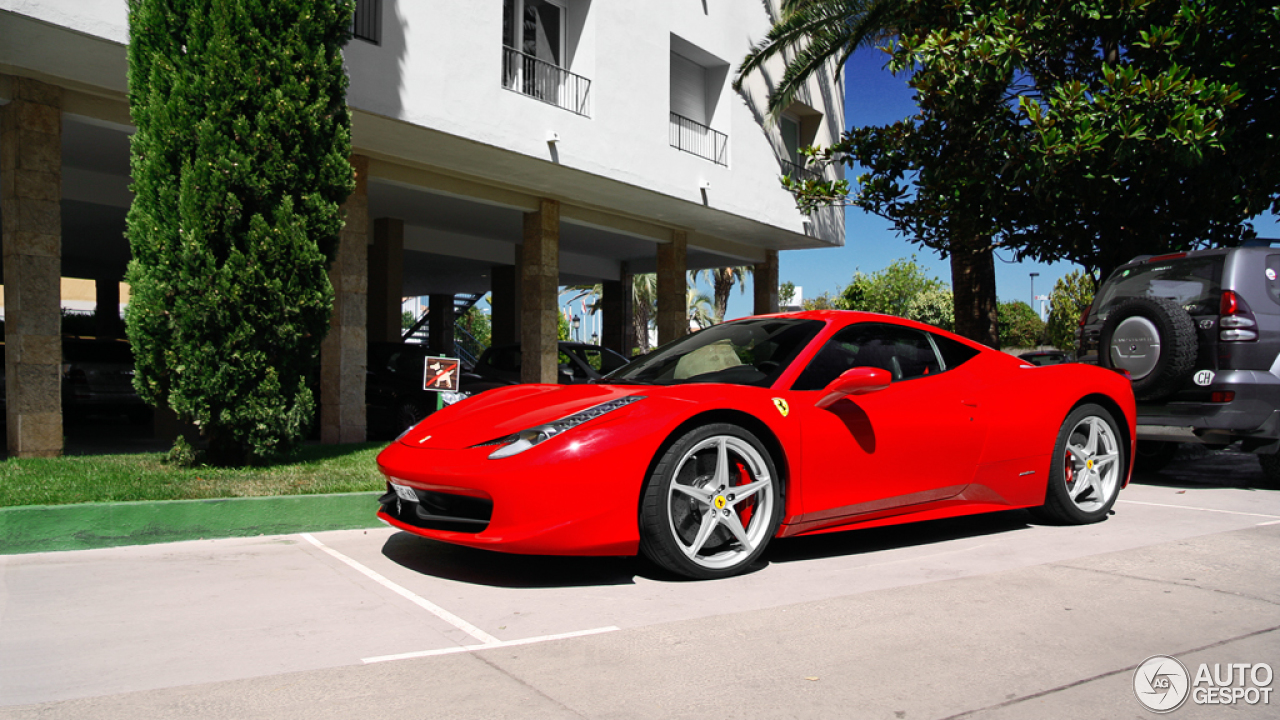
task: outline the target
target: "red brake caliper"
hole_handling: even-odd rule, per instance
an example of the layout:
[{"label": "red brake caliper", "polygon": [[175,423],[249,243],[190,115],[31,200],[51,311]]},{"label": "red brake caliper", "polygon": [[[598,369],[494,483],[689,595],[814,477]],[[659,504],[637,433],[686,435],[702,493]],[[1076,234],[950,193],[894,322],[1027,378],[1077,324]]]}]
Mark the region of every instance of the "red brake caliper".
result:
[{"label": "red brake caliper", "polygon": [[[749,524],[755,504],[755,498],[753,497],[743,504],[738,511],[738,515],[745,529]],[[751,482],[751,478],[744,464],[738,464],[738,480],[736,485],[745,485]]]},{"label": "red brake caliper", "polygon": [[1069,489],[1073,486],[1074,480],[1074,465],[1071,453],[1069,451],[1065,454],[1064,463],[1066,484]]}]

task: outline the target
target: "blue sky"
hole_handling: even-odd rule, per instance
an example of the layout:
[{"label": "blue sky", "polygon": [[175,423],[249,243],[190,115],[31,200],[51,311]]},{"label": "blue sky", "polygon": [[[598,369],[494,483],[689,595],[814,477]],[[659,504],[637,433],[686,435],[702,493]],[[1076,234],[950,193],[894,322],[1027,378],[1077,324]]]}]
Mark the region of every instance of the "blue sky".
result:
[{"label": "blue sky", "polygon": [[[803,288],[803,297],[808,298],[827,292],[834,293],[847,284],[856,270],[869,273],[882,269],[897,259],[915,256],[930,274],[951,283],[949,263],[930,250],[914,244],[898,236],[888,221],[855,208],[846,208],[846,246],[836,249],[787,251],[780,254],[779,282],[791,282]],[[855,53],[845,67],[845,119],[848,126],[884,125],[914,114],[915,104],[905,78],[896,77],[883,68],[887,55],[877,50],[863,49]],[[1040,273],[1033,281],[1035,295],[1047,295],[1058,279],[1078,268],[1070,263],[1011,263],[1009,253],[997,253],[996,270],[999,301],[1031,301],[1032,273]],[[750,287],[742,294],[735,288],[729,304],[729,318],[750,315],[753,310]],[[1275,217],[1268,215],[1255,219],[1254,226],[1261,237],[1280,237],[1280,228]]]}]

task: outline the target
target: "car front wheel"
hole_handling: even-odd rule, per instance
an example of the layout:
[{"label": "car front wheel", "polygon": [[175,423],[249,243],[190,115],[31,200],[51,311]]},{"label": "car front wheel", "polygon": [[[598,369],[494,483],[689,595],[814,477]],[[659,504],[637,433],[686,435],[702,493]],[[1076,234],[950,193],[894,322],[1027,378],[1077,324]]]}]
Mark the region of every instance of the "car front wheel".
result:
[{"label": "car front wheel", "polygon": [[1106,517],[1117,497],[1126,467],[1124,449],[1115,420],[1109,412],[1097,404],[1085,404],[1071,412],[1062,425],[1053,453],[1045,501],[1036,513],[1048,521],[1065,524],[1085,524],[1099,521]]},{"label": "car front wheel", "polygon": [[778,475],[768,452],[753,434],[736,425],[716,424],[697,428],[684,435],[666,450],[650,477],[640,504],[641,552],[657,565],[677,574],[696,579],[712,579],[740,574],[758,559],[777,530],[782,511]]}]

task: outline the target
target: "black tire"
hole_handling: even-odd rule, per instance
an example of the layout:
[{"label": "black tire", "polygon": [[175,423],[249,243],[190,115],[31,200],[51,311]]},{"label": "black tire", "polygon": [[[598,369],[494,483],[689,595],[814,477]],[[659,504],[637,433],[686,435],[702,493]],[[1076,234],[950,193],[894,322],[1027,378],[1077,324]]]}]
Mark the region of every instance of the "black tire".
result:
[{"label": "black tire", "polygon": [[1194,323],[1186,311],[1176,302],[1166,297],[1132,297],[1119,303],[1109,314],[1101,330],[1098,361],[1102,367],[1127,370],[1130,374],[1134,393],[1138,400],[1159,400],[1172,394],[1184,387],[1194,368],[1197,352],[1197,335]]},{"label": "black tire", "polygon": [[[763,445],[751,432],[735,425],[722,423],[698,427],[684,434],[665,451],[653,471],[642,494],[639,515],[642,554],[657,565],[673,573],[695,579],[714,579],[740,574],[758,560],[778,528],[783,512],[781,485],[773,460]],[[745,493],[734,488],[751,488]]]},{"label": "black tire", "polygon": [[1134,469],[1141,472],[1154,473],[1161,471],[1173,460],[1180,448],[1180,443],[1164,441],[1139,440],[1135,449],[1134,462]]},{"label": "black tire", "polygon": [[1095,404],[1085,404],[1073,410],[1063,422],[1053,452],[1044,505],[1036,510],[1036,515],[1042,519],[1057,524],[1085,524],[1097,522],[1106,517],[1116,499],[1127,469],[1124,444],[1116,422],[1109,411]]},{"label": "black tire", "polygon": [[413,400],[406,400],[398,405],[394,418],[395,425],[393,434],[398,434],[408,429],[416,424],[426,417],[426,412],[422,405],[418,402]]},{"label": "black tire", "polygon": [[1280,489],[1280,454],[1261,454],[1257,456],[1260,463],[1263,474],[1263,487],[1271,489]]}]

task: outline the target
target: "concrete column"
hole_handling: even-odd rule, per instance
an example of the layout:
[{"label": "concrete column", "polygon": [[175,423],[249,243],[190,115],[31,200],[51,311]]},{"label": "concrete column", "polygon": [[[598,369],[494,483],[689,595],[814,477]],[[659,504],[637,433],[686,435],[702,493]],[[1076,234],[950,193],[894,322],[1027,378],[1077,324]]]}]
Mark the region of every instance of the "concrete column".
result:
[{"label": "concrete column", "polygon": [[119,312],[120,299],[119,278],[110,277],[104,278],[95,278],[96,298],[95,320],[96,328],[96,334],[98,338],[120,338],[122,328]]},{"label": "concrete column", "polygon": [[779,263],[777,250],[767,250],[765,261],[754,266],[753,290],[754,294],[754,314],[758,315],[775,313],[779,312],[778,279]]},{"label": "concrete column", "polygon": [[454,329],[456,320],[454,302],[454,296],[450,294],[430,294],[429,299],[428,321],[429,331],[429,347],[432,354],[440,356],[455,357],[455,346]]},{"label": "concrete column", "polygon": [[368,284],[368,337],[371,342],[400,342],[402,337],[401,320],[401,295],[403,291],[404,226],[403,220],[394,218],[380,218],[373,222],[373,241],[368,250],[369,279]]},{"label": "concrete column", "polygon": [[521,338],[521,380],[527,383],[556,383],[558,379],[558,313],[557,304],[559,276],[559,203],[553,200],[542,199],[538,210],[524,215],[522,250],[520,254],[521,294],[520,326]]},{"label": "concrete column", "polygon": [[673,231],[672,242],[658,246],[657,281],[657,316],[656,321],[659,345],[663,345],[687,334],[689,325],[687,306],[687,234],[683,231]]},{"label": "concrete column", "polygon": [[515,246],[515,265],[492,266],[491,271],[491,302],[492,306],[491,327],[491,340],[493,345],[515,344],[520,342],[520,306],[522,295],[521,289],[520,254],[521,246]]},{"label": "concrete column", "polygon": [[345,224],[340,236],[338,252],[328,274],[335,294],[329,333],[321,345],[321,441],[327,444],[362,442],[366,439],[365,376],[367,361],[368,279],[368,251],[369,229],[368,204],[368,158],[356,155],[351,158],[357,181],[356,189],[344,204]]},{"label": "concrete column", "polygon": [[7,442],[10,457],[55,457],[62,453],[60,285],[61,259],[61,88],[26,78],[12,78],[12,101],[0,109],[0,212],[2,222],[6,324],[5,363]]},{"label": "concrete column", "polygon": [[635,335],[633,278],[628,264],[623,262],[618,281],[607,281],[602,283],[602,329],[601,344],[629,358],[637,344]]}]

